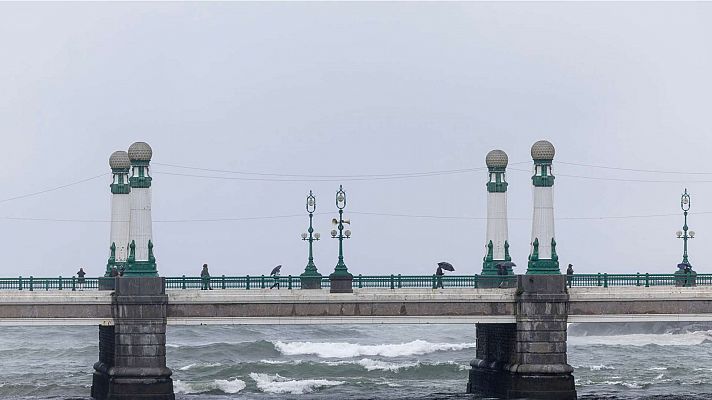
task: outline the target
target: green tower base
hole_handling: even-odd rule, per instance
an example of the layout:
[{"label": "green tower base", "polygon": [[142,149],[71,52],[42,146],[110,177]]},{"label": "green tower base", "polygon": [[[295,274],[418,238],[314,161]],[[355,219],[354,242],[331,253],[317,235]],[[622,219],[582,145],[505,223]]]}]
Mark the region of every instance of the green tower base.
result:
[{"label": "green tower base", "polygon": [[561,274],[558,260],[546,259],[539,259],[535,260],[530,260],[528,263],[528,268],[526,274],[531,275],[557,275]]}]

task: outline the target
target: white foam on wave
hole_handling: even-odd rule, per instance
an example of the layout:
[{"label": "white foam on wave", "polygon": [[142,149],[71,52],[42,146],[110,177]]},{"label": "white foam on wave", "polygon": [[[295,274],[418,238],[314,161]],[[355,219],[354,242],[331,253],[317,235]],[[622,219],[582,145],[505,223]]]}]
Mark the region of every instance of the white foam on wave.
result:
[{"label": "white foam on wave", "polygon": [[409,363],[394,363],[366,358],[358,361],[357,363],[368,371],[380,370],[385,371],[391,371],[395,372],[401,369],[416,367],[420,364],[419,362]]},{"label": "white foam on wave", "polygon": [[344,385],[345,381],[333,381],[322,379],[292,380],[283,377],[277,374],[272,375],[261,373],[250,373],[250,377],[254,380],[258,388],[266,393],[279,394],[301,394],[310,393],[319,388],[331,386]]},{"label": "white foam on wave", "polygon": [[264,359],[260,360],[260,363],[271,365],[283,365],[287,364],[292,365],[298,365],[303,363],[303,361],[301,360],[271,360]]},{"label": "white foam on wave", "polygon": [[184,371],[186,371],[197,367],[208,368],[222,366],[222,364],[220,363],[195,363],[179,368],[179,370]]},{"label": "white foam on wave", "polygon": [[457,344],[445,343],[433,343],[422,340],[416,340],[407,343],[393,344],[367,345],[348,343],[342,343],[326,342],[322,343],[306,342],[283,342],[279,341],[275,343],[276,349],[286,355],[299,355],[312,354],[322,358],[349,358],[363,356],[374,356],[393,357],[419,355],[431,353],[439,351],[455,351],[475,347],[475,343],[461,343]]},{"label": "white foam on wave", "polygon": [[173,384],[175,393],[194,394],[202,393],[214,390],[219,390],[225,393],[230,394],[237,393],[246,388],[246,382],[236,378],[232,380],[217,380],[206,382],[184,382],[180,380],[174,380]]},{"label": "white foam on wave", "polygon": [[663,371],[669,369],[666,367],[651,367],[649,368],[648,369],[648,370],[655,371]]},{"label": "white foam on wave", "polygon": [[609,370],[613,370],[616,368],[600,364],[602,365],[594,365],[590,366],[590,370],[594,371]]},{"label": "white foam on wave", "polygon": [[701,344],[707,340],[712,340],[712,331],[699,331],[695,332],[680,334],[638,334],[622,335],[600,336],[568,336],[568,345],[572,346],[581,345],[619,345],[642,346],[648,345],[673,346],[696,346]]},{"label": "white foam on wave", "polygon": [[237,393],[242,390],[246,388],[246,384],[244,381],[237,379],[232,380],[215,380],[214,382],[218,389],[219,389],[225,393],[232,394]]}]

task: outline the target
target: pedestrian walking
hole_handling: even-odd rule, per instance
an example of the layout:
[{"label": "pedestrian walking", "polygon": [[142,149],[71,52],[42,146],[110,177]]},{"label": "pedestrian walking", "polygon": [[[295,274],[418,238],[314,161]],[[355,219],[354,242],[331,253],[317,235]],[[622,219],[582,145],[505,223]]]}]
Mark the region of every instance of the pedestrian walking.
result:
[{"label": "pedestrian walking", "polygon": [[274,281],[273,285],[269,288],[272,289],[276,287],[279,290],[280,285],[279,280],[281,265],[277,265],[271,272],[270,275],[273,277]]},{"label": "pedestrian walking", "polygon": [[443,280],[442,278],[444,274],[444,273],[441,267],[439,265],[436,271],[436,283],[435,288],[444,288],[443,284]]},{"label": "pedestrian walking", "polygon": [[207,264],[203,264],[202,270],[200,275],[201,277],[201,290],[212,290],[210,279],[210,275],[208,270],[208,266]]}]

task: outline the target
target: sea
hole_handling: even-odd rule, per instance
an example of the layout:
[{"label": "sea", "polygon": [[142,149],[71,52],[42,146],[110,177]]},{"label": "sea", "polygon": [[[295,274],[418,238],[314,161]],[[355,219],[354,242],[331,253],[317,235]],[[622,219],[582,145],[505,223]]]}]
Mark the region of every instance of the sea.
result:
[{"label": "sea", "polygon": [[[234,399],[478,399],[482,397],[465,393],[470,362],[475,354],[475,328],[471,325],[325,325],[304,326],[250,325],[246,326],[169,326],[167,336],[167,362],[173,373],[176,398],[185,400]],[[573,367],[579,399],[712,399],[712,330],[653,333],[603,334],[578,330],[576,335],[569,334],[568,349],[569,362]],[[47,327],[0,327],[0,399],[89,399],[94,361],[98,359],[98,328],[71,326]]]}]

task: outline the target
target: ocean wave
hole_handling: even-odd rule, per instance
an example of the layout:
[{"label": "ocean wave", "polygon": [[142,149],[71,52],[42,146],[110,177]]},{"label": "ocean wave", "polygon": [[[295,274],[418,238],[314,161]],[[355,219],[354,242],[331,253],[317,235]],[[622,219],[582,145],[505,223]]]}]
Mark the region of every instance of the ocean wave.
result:
[{"label": "ocean wave", "polygon": [[651,385],[651,382],[630,382],[621,380],[605,381],[594,381],[586,379],[582,379],[575,382],[577,386],[607,385],[608,386],[620,386],[625,387],[631,389],[642,389],[647,387]]},{"label": "ocean wave", "polygon": [[301,394],[310,393],[322,387],[336,386],[344,384],[344,381],[334,381],[322,379],[291,380],[278,375],[272,375],[260,373],[250,373],[250,378],[254,380],[258,388],[265,393],[278,394]]},{"label": "ocean wave", "polygon": [[669,333],[663,334],[637,334],[606,336],[569,336],[568,341],[568,345],[573,346],[607,345],[642,346],[650,345],[667,346],[696,346],[710,343],[708,342],[712,337],[712,331],[697,331],[692,333],[676,334]]},{"label": "ocean wave", "polygon": [[237,393],[246,388],[246,382],[236,378],[232,380],[224,380],[220,379],[207,382],[184,382],[180,380],[174,380],[173,384],[175,393],[191,394],[195,394],[209,392],[217,390],[227,394],[232,394]]},{"label": "ocean wave", "polygon": [[332,366],[353,365],[357,365],[369,371],[386,371],[397,372],[402,369],[418,367],[422,364],[418,361],[413,362],[397,363],[366,358],[356,361],[346,361],[326,362],[325,364]]},{"label": "ocean wave", "polygon": [[461,343],[457,344],[445,343],[433,343],[422,340],[415,340],[407,343],[393,344],[365,345],[349,343],[327,342],[320,343],[308,342],[283,342],[279,341],[275,343],[276,349],[284,355],[315,355],[322,358],[349,358],[363,356],[399,357],[404,356],[420,355],[442,351],[456,351],[475,347],[475,343]]}]

